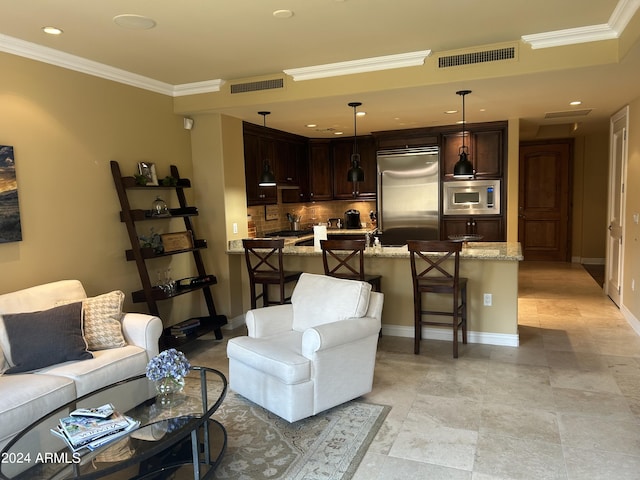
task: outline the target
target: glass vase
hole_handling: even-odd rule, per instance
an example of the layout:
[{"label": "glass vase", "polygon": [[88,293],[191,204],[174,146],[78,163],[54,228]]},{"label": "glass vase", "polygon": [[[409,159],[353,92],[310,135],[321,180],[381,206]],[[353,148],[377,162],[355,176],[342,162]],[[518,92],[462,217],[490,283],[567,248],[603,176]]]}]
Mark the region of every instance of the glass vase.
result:
[{"label": "glass vase", "polygon": [[155,385],[159,400],[161,405],[167,405],[171,403],[174,394],[182,391],[184,387],[185,383],[184,377],[176,377],[168,376],[170,377],[165,377],[160,380],[156,381]]}]

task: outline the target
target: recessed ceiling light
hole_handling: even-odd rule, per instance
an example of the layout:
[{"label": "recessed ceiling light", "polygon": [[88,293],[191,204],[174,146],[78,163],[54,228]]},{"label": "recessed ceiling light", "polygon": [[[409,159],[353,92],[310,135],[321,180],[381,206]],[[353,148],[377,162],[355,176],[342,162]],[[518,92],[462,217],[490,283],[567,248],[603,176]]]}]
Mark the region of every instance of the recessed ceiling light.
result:
[{"label": "recessed ceiling light", "polygon": [[449,110],[444,112],[446,114],[455,114],[459,112],[456,110]]},{"label": "recessed ceiling light", "polygon": [[314,128],[317,127],[317,124],[307,124],[306,127],[310,128]]},{"label": "recessed ceiling light", "polygon": [[156,24],[155,20],[141,15],[131,14],[122,14],[114,17],[113,18],[114,23],[119,26],[123,28],[131,29],[136,30],[144,30],[154,28]]},{"label": "recessed ceiling light", "polygon": [[342,135],[345,133],[341,131],[337,131],[333,133],[335,134],[333,135]]},{"label": "recessed ceiling light", "polygon": [[43,32],[48,34],[51,35],[61,35],[63,32],[63,30],[57,27],[51,26],[44,26],[46,27],[42,27]]},{"label": "recessed ceiling light", "polygon": [[358,111],[356,114],[356,116],[365,116],[366,114],[366,112],[362,111]]},{"label": "recessed ceiling light", "polygon": [[277,18],[289,18],[293,16],[293,12],[290,10],[283,9],[281,10],[277,10],[273,12],[273,16]]},{"label": "recessed ceiling light", "polygon": [[571,104],[569,105],[574,106],[581,105],[582,102],[580,101],[573,101],[569,103]]}]

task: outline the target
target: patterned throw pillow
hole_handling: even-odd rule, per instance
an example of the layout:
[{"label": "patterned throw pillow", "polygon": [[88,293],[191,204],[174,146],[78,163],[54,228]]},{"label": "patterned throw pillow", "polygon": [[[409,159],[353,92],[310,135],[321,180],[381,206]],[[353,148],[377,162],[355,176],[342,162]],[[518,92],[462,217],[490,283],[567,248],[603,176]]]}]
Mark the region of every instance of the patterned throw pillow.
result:
[{"label": "patterned throw pillow", "polygon": [[[84,319],[83,328],[84,336],[90,351],[102,350],[106,349],[122,347],[127,345],[122,333],[121,319],[123,314],[122,309],[125,295],[122,291],[116,290],[99,296],[82,299]],[[59,303],[68,303],[74,300],[58,302]]]}]

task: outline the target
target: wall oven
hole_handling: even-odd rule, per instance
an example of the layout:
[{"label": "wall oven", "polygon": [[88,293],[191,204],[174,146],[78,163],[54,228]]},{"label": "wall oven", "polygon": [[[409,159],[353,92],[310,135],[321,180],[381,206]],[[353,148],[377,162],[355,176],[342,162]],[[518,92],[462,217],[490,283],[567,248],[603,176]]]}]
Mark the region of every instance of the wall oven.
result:
[{"label": "wall oven", "polygon": [[451,181],[443,183],[443,215],[499,215],[501,212],[501,203],[500,199],[501,185],[501,180],[468,180],[464,181]]}]

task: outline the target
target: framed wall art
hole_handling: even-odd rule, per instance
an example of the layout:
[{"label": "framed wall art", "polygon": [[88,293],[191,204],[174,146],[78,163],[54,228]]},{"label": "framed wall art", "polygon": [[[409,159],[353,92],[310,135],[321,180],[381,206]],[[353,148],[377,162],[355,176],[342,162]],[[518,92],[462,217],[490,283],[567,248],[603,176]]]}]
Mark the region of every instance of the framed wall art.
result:
[{"label": "framed wall art", "polygon": [[156,186],[159,185],[156,170],[155,164],[151,162],[138,162],[138,174],[146,178],[146,185],[152,185]]},{"label": "framed wall art", "polygon": [[14,150],[12,146],[0,145],[0,243],[16,242],[22,240],[20,215],[18,197],[18,189],[15,170],[15,161]]}]

